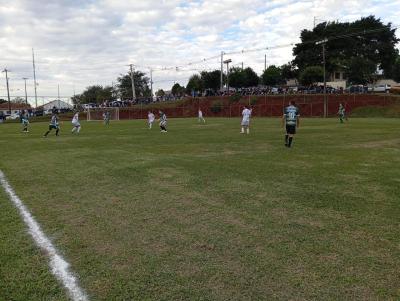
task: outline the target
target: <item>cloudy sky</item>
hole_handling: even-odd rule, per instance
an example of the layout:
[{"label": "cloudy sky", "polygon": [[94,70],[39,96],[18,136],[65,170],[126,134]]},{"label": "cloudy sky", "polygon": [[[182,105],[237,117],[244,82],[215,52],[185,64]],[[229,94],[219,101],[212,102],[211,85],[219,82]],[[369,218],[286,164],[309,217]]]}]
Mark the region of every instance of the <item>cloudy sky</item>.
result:
[{"label": "cloudy sky", "polygon": [[[189,1],[171,0],[63,0],[56,1],[14,0],[0,0],[0,67],[9,69],[11,96],[24,95],[23,77],[28,77],[28,94],[33,95],[32,47],[34,48],[37,68],[38,93],[40,102],[56,95],[59,84],[61,96],[69,97],[74,93],[80,93],[86,86],[95,84],[110,85],[118,76],[128,71],[128,64],[135,64],[136,68],[147,73],[153,67],[154,92],[159,88],[170,89],[174,81],[185,85],[189,76],[198,70],[220,68],[218,55],[223,51],[231,52],[298,43],[300,30],[313,28],[314,16],[319,21],[350,21],[372,14],[396,25],[400,25],[400,0],[321,0],[317,1],[273,0],[193,0]],[[224,56],[232,59],[234,64],[249,66],[260,73],[264,67],[264,55],[267,54],[267,64],[282,64],[291,60],[292,46],[277,49],[248,52]],[[0,81],[0,96],[6,95],[5,76],[3,72]]]}]

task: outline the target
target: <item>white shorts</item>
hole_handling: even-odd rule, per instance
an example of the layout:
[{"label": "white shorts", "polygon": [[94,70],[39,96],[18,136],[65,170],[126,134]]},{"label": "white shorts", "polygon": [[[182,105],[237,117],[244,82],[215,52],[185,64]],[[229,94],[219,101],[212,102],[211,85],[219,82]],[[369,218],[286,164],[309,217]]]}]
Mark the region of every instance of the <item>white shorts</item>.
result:
[{"label": "white shorts", "polygon": [[244,126],[249,126],[250,120],[246,120],[248,119],[244,120],[246,119],[242,120],[241,125]]}]

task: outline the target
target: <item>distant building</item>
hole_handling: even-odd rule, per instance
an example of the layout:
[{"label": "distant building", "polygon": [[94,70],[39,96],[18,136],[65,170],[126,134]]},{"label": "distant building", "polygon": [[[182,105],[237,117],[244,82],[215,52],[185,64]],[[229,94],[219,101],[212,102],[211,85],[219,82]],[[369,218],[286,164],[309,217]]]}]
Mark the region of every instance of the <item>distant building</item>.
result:
[{"label": "distant building", "polygon": [[55,108],[60,110],[61,109],[73,109],[73,106],[64,101],[60,100],[54,100],[47,103],[40,107],[42,109],[45,111],[51,111],[55,106]]},{"label": "distant building", "polygon": [[0,104],[0,113],[1,111],[4,115],[15,114],[19,113],[22,110],[30,110],[32,109],[30,105],[23,104],[19,103],[15,103],[11,102],[11,112],[9,112],[9,106],[8,102],[6,102]]}]

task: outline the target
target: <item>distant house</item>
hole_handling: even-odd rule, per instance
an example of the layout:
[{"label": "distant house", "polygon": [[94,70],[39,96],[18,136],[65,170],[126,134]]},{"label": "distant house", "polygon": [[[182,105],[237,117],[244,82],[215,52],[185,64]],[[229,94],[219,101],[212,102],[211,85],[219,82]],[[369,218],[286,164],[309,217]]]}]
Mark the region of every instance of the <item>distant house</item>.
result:
[{"label": "distant house", "polygon": [[30,105],[23,104],[19,103],[15,103],[11,102],[11,113],[9,110],[9,106],[8,102],[6,102],[0,104],[0,112],[1,112],[5,115],[16,114],[20,112],[22,110],[30,110],[32,109]]},{"label": "distant house", "polygon": [[333,82],[337,82],[346,81],[347,79],[346,75],[344,71],[335,71],[331,73],[328,78],[327,81]]}]

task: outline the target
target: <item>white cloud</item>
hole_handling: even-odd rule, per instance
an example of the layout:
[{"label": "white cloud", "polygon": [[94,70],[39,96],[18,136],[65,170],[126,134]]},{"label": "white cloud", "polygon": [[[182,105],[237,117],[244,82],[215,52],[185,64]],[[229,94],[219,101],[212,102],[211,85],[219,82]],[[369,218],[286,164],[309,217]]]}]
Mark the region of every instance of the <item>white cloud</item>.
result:
[{"label": "white cloud", "polygon": [[[39,86],[38,94],[48,96],[57,94],[57,83],[61,88],[61,95],[72,96],[74,89],[78,93],[91,84],[111,85],[121,73],[128,71],[127,63],[138,64],[143,71],[148,72],[145,66],[156,68],[187,65],[177,71],[154,72],[154,88],[170,89],[174,80],[186,85],[186,79],[197,69],[219,68],[219,58],[188,66],[186,63],[217,55],[222,51],[226,52],[286,44],[297,42],[301,29],[312,28],[314,15],[320,20],[350,21],[373,13],[385,22],[399,23],[400,17],[400,5],[399,1],[353,0],[327,0],[315,1],[275,0],[271,1],[257,0],[189,0],[142,1],[102,0],[78,0],[42,1],[18,0],[10,1],[0,0],[0,66],[12,69],[10,82],[14,96],[23,95],[23,77],[31,78],[28,82],[29,95],[33,95],[31,49],[35,48]],[[264,51],[230,55],[234,63],[250,66],[260,73],[264,66]],[[292,59],[290,47],[266,51],[268,64],[282,64]],[[5,81],[0,79],[0,94],[5,94]]]}]

